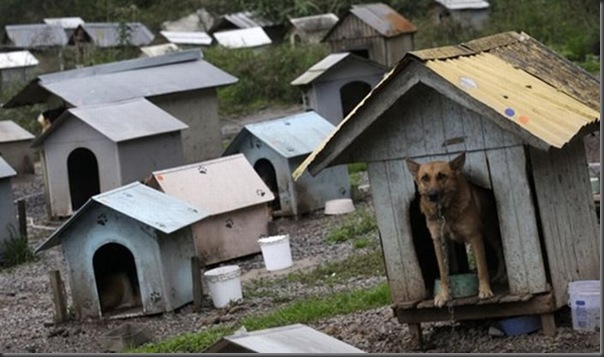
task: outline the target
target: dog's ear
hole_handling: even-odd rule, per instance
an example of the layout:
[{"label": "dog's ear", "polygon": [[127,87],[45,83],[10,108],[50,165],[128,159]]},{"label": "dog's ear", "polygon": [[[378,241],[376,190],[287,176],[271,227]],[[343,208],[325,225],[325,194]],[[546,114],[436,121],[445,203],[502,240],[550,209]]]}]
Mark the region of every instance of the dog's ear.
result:
[{"label": "dog's ear", "polygon": [[465,151],[450,161],[449,160],[449,164],[452,170],[460,173],[465,163]]},{"label": "dog's ear", "polygon": [[413,176],[415,178],[419,170],[420,164],[410,159],[406,159],[406,163],[409,170]]}]

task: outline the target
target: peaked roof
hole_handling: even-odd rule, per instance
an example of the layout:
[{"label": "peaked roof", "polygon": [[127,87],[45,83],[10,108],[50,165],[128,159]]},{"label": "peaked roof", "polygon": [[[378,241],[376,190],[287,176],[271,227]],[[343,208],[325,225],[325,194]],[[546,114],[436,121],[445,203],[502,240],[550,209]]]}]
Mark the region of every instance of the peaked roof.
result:
[{"label": "peaked roof", "polygon": [[253,28],[248,28],[224,31],[216,32],[213,35],[217,42],[222,46],[229,48],[249,48],[262,46],[272,44],[271,40],[264,30],[260,27],[251,27]]},{"label": "peaked roof", "polygon": [[38,48],[58,46],[65,46],[68,41],[67,35],[62,27],[57,25],[39,24],[25,24],[21,25],[5,25],[5,32],[10,42],[14,47],[25,48]]},{"label": "peaked roof", "polygon": [[365,4],[353,5],[349,11],[344,16],[340,18],[337,24],[332,27],[324,37],[324,42],[331,34],[349,16],[354,16],[375,30],[381,35],[388,38],[397,36],[408,33],[415,33],[418,29],[408,20],[389,6],[383,3],[375,3],[371,4]]},{"label": "peaked roof", "polygon": [[295,18],[290,18],[289,20],[294,27],[302,31],[309,32],[321,31],[325,31],[329,29],[336,24],[339,19],[338,16],[333,13],[327,13],[323,14],[301,17]]},{"label": "peaked roof", "polygon": [[16,175],[16,171],[0,156],[0,179],[2,179],[15,176]]},{"label": "peaked roof", "polygon": [[236,154],[211,160],[169,169],[153,172],[152,177],[154,184],[167,194],[178,198],[196,207],[200,207],[211,215],[215,215],[247,207],[272,201],[275,197],[270,190],[258,175],[243,154]]},{"label": "peaked roof", "polygon": [[384,106],[377,108],[380,96],[394,90],[389,84],[408,71],[417,71],[405,88],[406,92],[420,82],[435,89],[457,102],[463,97],[463,105],[472,110],[491,114],[486,117],[505,130],[514,132],[526,143],[539,149],[560,148],[579,134],[583,128],[599,122],[600,111],[599,94],[599,81],[580,67],[554,52],[525,33],[507,32],[478,39],[457,45],[411,52],[404,57],[315,150],[295,172],[293,176],[298,177],[308,167],[313,175],[330,164],[370,125],[388,108]]},{"label": "peaked roof", "polygon": [[210,46],[213,40],[207,32],[199,31],[160,31],[161,35],[166,38],[169,42],[177,44],[200,45]]},{"label": "peaked roof", "polygon": [[34,135],[14,122],[10,120],[2,120],[0,123],[0,143],[19,141],[30,140],[34,139]]},{"label": "peaked roof", "polygon": [[78,25],[85,23],[83,19],[79,17],[61,17],[57,18],[44,18],[43,21],[47,24],[52,25],[56,25],[60,26],[64,29],[73,29],[77,28]]},{"label": "peaked roof", "polygon": [[158,95],[229,85],[237,82],[237,78],[225,72],[202,59],[201,53],[197,48],[158,56],[133,59],[72,70],[42,75],[31,81],[26,87],[2,106],[8,108],[44,102],[53,95],[59,97],[72,106],[104,103],[143,97],[150,97]]},{"label": "peaked roof", "polygon": [[382,70],[385,72],[388,68],[379,63],[353,54],[349,52],[342,52],[340,53],[334,53],[330,54],[312,66],[305,72],[290,83],[290,84],[295,86],[308,84],[316,80],[329,71],[338,67],[349,61],[356,61],[361,62],[369,66],[373,66]]},{"label": "peaked roof", "polygon": [[171,115],[145,99],[139,98],[133,100],[73,108],[67,110],[54,122],[52,126],[32,142],[33,147],[39,146],[51,135],[71,116],[78,118],[113,142],[119,142],[186,129],[188,126]]},{"label": "peaked roof", "polygon": [[17,68],[38,66],[39,62],[29,51],[14,51],[12,52],[6,52],[0,53],[0,69]]},{"label": "peaked roof", "polygon": [[485,9],[490,6],[488,2],[484,0],[434,0],[439,4],[450,10],[456,10],[477,9]]},{"label": "peaked roof", "polygon": [[262,27],[271,26],[275,24],[273,22],[266,19],[259,15],[253,13],[249,11],[243,11],[239,12],[231,13],[220,16],[214,23],[208,32],[211,33],[219,31],[224,28],[230,24],[235,27],[241,29],[257,27]]},{"label": "peaked roof", "polygon": [[322,141],[334,128],[333,124],[314,111],[306,112],[280,118],[257,123],[247,124],[235,137],[222,155],[230,155],[236,153],[241,142],[247,136],[252,135],[258,138],[274,150],[280,155],[288,159],[302,155],[306,155],[314,150]]},{"label": "peaked roof", "polygon": [[147,45],[151,43],[155,37],[151,31],[146,26],[139,22],[121,23],[107,22],[109,23],[84,23],[77,26],[87,34],[95,45],[99,47],[115,47],[124,45],[141,46]]},{"label": "peaked roof", "polygon": [[99,205],[107,207],[166,234],[170,234],[207,217],[207,213],[202,209],[194,207],[180,200],[146,186],[138,182],[129,184],[97,195],[92,197],[53,233],[35,249],[35,253],[58,245],[69,228],[83,215],[93,207]]}]

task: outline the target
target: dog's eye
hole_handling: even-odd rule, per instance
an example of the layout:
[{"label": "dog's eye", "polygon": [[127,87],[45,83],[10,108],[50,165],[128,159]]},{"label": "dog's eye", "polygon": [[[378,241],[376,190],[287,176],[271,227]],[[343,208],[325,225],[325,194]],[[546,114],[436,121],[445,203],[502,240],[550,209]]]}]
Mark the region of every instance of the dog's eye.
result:
[{"label": "dog's eye", "polygon": [[447,178],[447,175],[446,175],[442,173],[438,173],[436,178],[437,178],[438,181],[441,181]]},{"label": "dog's eye", "polygon": [[430,179],[429,175],[426,174],[424,175],[420,178],[421,181],[425,183],[430,181]]}]

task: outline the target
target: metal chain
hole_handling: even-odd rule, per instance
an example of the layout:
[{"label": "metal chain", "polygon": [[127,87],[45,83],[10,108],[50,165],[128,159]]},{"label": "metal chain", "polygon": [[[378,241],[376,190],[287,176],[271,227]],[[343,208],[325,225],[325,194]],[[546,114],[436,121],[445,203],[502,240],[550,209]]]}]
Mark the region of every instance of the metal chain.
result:
[{"label": "metal chain", "polygon": [[[442,207],[440,204],[438,207],[438,215],[441,222],[440,229],[440,233],[441,243],[443,255],[443,263],[445,270],[445,274],[447,275],[449,274],[448,255],[448,247],[446,243],[445,234],[446,219],[442,213]],[[455,332],[455,320],[454,307],[451,300],[447,304],[448,312],[450,316],[451,326],[452,329],[451,332]]]}]

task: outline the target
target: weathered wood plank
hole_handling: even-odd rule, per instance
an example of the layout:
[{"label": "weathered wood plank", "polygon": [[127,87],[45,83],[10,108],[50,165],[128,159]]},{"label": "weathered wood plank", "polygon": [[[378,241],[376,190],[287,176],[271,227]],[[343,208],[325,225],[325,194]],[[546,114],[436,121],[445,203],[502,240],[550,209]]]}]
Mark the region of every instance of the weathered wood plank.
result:
[{"label": "weathered wood plank", "polygon": [[448,152],[459,152],[468,150],[467,140],[469,140],[468,134],[465,131],[465,113],[464,109],[456,103],[444,96],[439,95],[439,99],[440,105],[436,110],[440,109],[440,116],[443,127],[444,137],[444,141],[439,145]]},{"label": "weathered wood plank", "polygon": [[487,155],[493,188],[497,203],[497,207],[507,269],[510,293],[537,293],[547,291],[547,283],[537,228],[535,212],[526,171],[526,166],[523,146],[494,150],[488,150]]},{"label": "weathered wood plank", "polygon": [[387,274],[393,302],[402,302],[423,299],[426,294],[422,275],[414,248],[410,227],[409,206],[414,197],[415,189],[413,182],[402,161],[378,162],[368,164],[368,170],[369,178],[373,192],[373,197],[377,223],[379,228]]},{"label": "weathered wood plank", "polygon": [[64,284],[61,278],[59,270],[54,270],[49,272],[50,284],[51,285],[52,297],[55,309],[54,320],[55,323],[61,323],[67,321],[68,317],[67,310],[67,297]]}]

